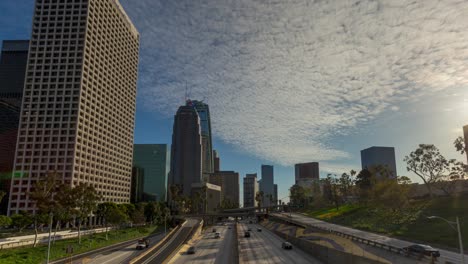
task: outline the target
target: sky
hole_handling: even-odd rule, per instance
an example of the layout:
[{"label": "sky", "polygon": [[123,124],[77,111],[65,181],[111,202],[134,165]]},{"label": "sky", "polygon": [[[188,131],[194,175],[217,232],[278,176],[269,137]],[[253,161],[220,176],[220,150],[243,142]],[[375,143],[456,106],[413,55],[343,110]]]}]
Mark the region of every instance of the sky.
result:
[{"label": "sky", "polygon": [[[279,186],[279,199],[288,196],[288,189],[294,182],[294,163],[319,161],[322,176],[360,169],[360,150],[373,146],[395,146],[398,173],[418,181],[417,177],[407,172],[403,159],[421,143],[435,144],[446,157],[467,160],[453,149],[454,138],[462,135],[462,126],[468,123],[468,2],[461,0],[417,0],[413,1],[343,0],[336,1],[314,0],[177,0],[121,0],[122,5],[139,31],[141,40],[135,136],[135,143],[171,143],[173,117],[178,107],[184,103],[186,94],[193,99],[203,100],[210,105],[214,149],[218,149],[221,159],[221,169],[238,171],[242,178],[247,173],[260,173],[261,164],[275,165],[275,181]],[[30,35],[33,0],[0,1],[0,39],[28,39]]]}]

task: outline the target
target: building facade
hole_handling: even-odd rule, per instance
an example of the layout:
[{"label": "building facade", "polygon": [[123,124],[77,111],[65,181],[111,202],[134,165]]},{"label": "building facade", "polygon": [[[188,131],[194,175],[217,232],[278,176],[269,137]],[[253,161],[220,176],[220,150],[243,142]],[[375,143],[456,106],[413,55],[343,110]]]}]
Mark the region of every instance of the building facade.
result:
[{"label": "building facade", "polygon": [[[467,125],[463,127],[464,134],[465,146],[467,149],[468,150],[468,125]],[[464,151],[466,152],[465,153],[467,157],[467,165],[468,163],[468,151]]]},{"label": "building facade", "polygon": [[254,174],[247,174],[245,178],[244,176],[243,187],[244,187],[243,192],[243,198],[244,208],[253,207],[254,207],[258,206],[258,202],[255,199],[256,194],[259,192],[259,186],[257,180],[257,175],[256,173]]},{"label": "building facade", "polygon": [[276,184],[274,184],[274,205],[278,205],[278,185]]},{"label": "building facade", "polygon": [[167,177],[169,169],[169,163],[170,159],[168,145],[166,144],[134,144],[133,161],[133,165],[138,167],[144,169],[144,179],[143,196],[148,199],[147,201],[166,201],[167,188]]},{"label": "building facade", "polygon": [[94,186],[105,202],[130,203],[130,194],[132,170],[133,139],[139,47],[139,34],[117,0],[81,0],[70,2],[37,0],[35,5],[19,128],[9,206],[9,214],[24,210],[34,211],[34,205],[30,200],[28,195],[34,182],[52,172],[57,173],[64,183],[73,186],[84,184]]},{"label": "building facade", "polygon": [[261,173],[262,177],[261,182],[260,189],[263,193],[263,206],[269,206],[273,204],[274,198],[274,167],[271,165],[262,165],[261,168]]},{"label": "building facade", "polygon": [[8,202],[11,181],[11,177],[13,170],[20,115],[26,68],[28,56],[29,40],[5,40],[2,44],[2,48],[0,56],[0,154],[0,190],[6,193],[0,204],[0,214],[7,214]]},{"label": "building facade", "polygon": [[362,169],[367,169],[371,171],[374,170],[379,169],[379,167],[387,169],[389,174],[389,178],[396,178],[397,174],[395,154],[395,149],[392,147],[378,147],[374,146],[363,150],[361,150],[361,157]]},{"label": "building facade", "polygon": [[136,203],[143,202],[144,182],[144,169],[133,165],[132,172],[131,195],[130,198],[131,203],[135,204]]},{"label": "building facade", "polygon": [[195,213],[213,213],[218,212],[220,208],[221,198],[221,188],[220,186],[208,183],[201,182],[199,183],[193,183],[191,187],[192,206],[196,205],[195,206]]},{"label": "building facade", "polygon": [[319,170],[319,163],[317,162],[311,162],[307,163],[303,163],[295,164],[295,180],[296,184],[298,184],[303,180],[308,180],[312,179],[319,180],[320,175]]},{"label": "building facade", "polygon": [[200,126],[200,119],[196,110],[191,106],[180,106],[175,116],[174,121],[172,142],[171,151],[171,161],[169,181],[169,196],[177,194],[170,194],[175,186],[180,195],[184,195],[190,198],[192,184],[202,182],[202,142]]},{"label": "building facade", "polygon": [[217,185],[221,187],[221,206],[227,207],[231,209],[239,207],[239,173],[232,171],[219,171],[213,173],[209,175],[208,182],[212,184]]}]

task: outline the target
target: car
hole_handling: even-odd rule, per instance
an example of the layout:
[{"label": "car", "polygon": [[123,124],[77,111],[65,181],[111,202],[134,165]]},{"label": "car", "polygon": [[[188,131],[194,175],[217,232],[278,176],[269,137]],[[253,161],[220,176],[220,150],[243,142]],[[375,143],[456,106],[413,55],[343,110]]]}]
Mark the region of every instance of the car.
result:
[{"label": "car", "polygon": [[195,247],[191,246],[191,248],[190,246],[186,253],[189,254],[195,254],[196,252],[196,251]]},{"label": "car", "polygon": [[136,249],[140,250],[146,248],[148,248],[149,244],[149,240],[147,239],[139,239],[136,246]]},{"label": "car", "polygon": [[404,247],[403,250],[408,254],[413,254],[430,256],[435,257],[440,257],[440,252],[436,249],[432,248],[431,246],[419,244],[415,244],[407,247]]},{"label": "car", "polygon": [[214,238],[220,238],[220,233],[218,232],[216,232]]},{"label": "car", "polygon": [[285,249],[292,249],[292,244],[288,242],[287,243],[286,241],[282,243],[282,248]]},{"label": "car", "polygon": [[217,231],[216,228],[213,228],[212,231],[214,233],[218,232]]},{"label": "car", "polygon": [[252,231],[250,227],[249,227],[247,231]]},{"label": "car", "polygon": [[252,224],[254,222],[250,221],[249,220],[249,224]]},{"label": "car", "polygon": [[250,237],[250,231],[249,233],[248,231],[244,233],[244,237]]},{"label": "car", "polygon": [[228,229],[231,229],[231,226],[229,226]]},{"label": "car", "polygon": [[262,229],[261,228],[257,228],[258,233],[259,232],[262,232]]}]

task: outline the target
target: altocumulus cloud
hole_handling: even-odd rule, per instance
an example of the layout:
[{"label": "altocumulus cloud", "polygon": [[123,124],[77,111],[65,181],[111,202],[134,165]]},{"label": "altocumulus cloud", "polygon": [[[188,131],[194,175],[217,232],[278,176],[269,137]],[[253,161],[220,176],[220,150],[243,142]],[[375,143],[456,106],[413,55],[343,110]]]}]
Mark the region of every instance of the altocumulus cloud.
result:
[{"label": "altocumulus cloud", "polygon": [[121,0],[127,11],[141,33],[141,62],[139,100],[145,108],[169,116],[174,114],[178,106],[183,103],[186,82],[193,98],[206,99],[211,108],[214,135],[255,155],[284,165],[311,160],[323,161],[347,158],[348,153],[334,148],[329,139],[336,135],[347,134],[360,124],[371,121],[386,110],[398,111],[398,105],[406,100],[415,100],[455,85],[465,85],[468,80],[468,2],[461,0],[374,1],[370,0],[338,0],[334,1],[308,0],[267,0],[263,1],[245,0]]}]

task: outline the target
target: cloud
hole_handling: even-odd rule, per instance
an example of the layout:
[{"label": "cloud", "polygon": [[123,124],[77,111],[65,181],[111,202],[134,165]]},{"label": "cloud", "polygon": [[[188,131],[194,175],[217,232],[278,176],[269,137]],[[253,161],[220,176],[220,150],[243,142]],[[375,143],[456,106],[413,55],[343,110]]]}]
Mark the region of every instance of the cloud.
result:
[{"label": "cloud", "polygon": [[136,1],[120,0],[141,33],[141,51],[139,101],[145,108],[166,116],[172,116],[183,101],[187,85],[192,98],[205,99],[211,107],[213,132],[215,136],[238,147],[242,150],[283,165],[307,161],[325,161],[348,158],[349,154],[335,147],[330,139],[351,133],[359,125],[373,120],[388,109],[398,111],[398,105],[409,100],[418,101],[428,95],[455,86],[466,85],[468,80],[468,20],[465,15],[468,10],[468,2],[452,0],[386,1],[364,0],[357,1],[286,0],[282,1],[222,0],[192,0],[170,1],[142,0]]}]

